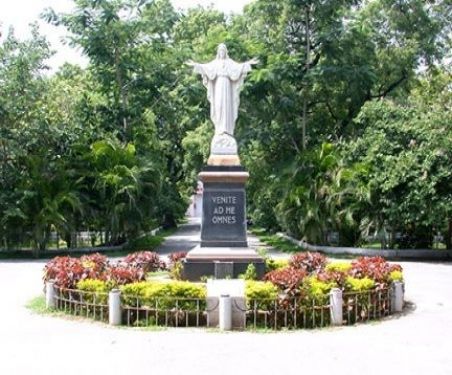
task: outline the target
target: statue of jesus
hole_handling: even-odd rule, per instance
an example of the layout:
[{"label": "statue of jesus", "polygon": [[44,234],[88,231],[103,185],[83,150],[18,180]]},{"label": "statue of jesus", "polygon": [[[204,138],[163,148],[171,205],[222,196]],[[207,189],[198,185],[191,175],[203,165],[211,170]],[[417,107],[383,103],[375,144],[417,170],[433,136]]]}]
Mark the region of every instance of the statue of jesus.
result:
[{"label": "statue of jesus", "polygon": [[240,89],[247,74],[251,70],[251,66],[258,63],[258,59],[253,59],[243,63],[238,63],[229,58],[226,45],[222,43],[218,46],[216,59],[208,63],[196,63],[190,60],[187,64],[194,67],[194,72],[202,75],[204,85],[207,89],[207,94],[210,105],[210,116],[215,128],[215,138],[227,138],[231,137],[234,142],[233,135],[238,113]]}]

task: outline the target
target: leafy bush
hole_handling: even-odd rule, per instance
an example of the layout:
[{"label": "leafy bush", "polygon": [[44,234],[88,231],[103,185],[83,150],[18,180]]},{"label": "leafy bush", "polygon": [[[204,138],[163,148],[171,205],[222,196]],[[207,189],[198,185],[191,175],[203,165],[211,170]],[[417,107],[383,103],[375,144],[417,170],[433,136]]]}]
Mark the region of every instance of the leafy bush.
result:
[{"label": "leafy bush", "polygon": [[162,261],[157,253],[149,251],[140,251],[142,252],[137,252],[130,254],[124,258],[123,263],[128,266],[134,268],[140,268],[144,273],[153,272],[166,269],[166,264]]},{"label": "leafy bush", "polygon": [[189,252],[176,252],[178,253],[173,253],[169,255],[169,261],[170,275],[172,279],[177,280],[182,280],[183,276],[183,266],[182,262],[186,257],[188,253]]},{"label": "leafy bush", "polygon": [[170,275],[171,279],[176,280],[182,280],[183,278],[183,272],[184,268],[182,262],[183,261],[176,261],[170,268]]},{"label": "leafy bush", "polygon": [[197,308],[197,302],[192,300],[201,299],[200,308],[204,307],[204,300],[206,297],[206,289],[204,285],[195,283],[178,281],[169,282],[151,281],[153,282],[142,282],[134,283],[122,286],[121,290],[123,294],[123,299],[125,303],[136,307],[136,305],[153,307],[157,305],[159,309],[164,309],[168,310],[176,307],[176,299],[178,299],[177,306],[182,309],[192,310]]},{"label": "leafy bush", "polygon": [[61,288],[74,289],[78,281],[86,277],[86,270],[83,266],[81,260],[76,258],[72,258],[68,256],[62,257],[56,257],[47,263],[44,268],[44,275],[43,279],[45,283],[48,281],[53,280],[56,286]]},{"label": "leafy bush", "polygon": [[362,278],[366,277],[375,281],[381,287],[387,286],[390,281],[390,273],[393,271],[402,271],[402,267],[399,265],[390,265],[386,260],[381,257],[361,257],[352,262],[352,267],[350,271],[349,270],[350,275],[356,278]]},{"label": "leafy bush", "polygon": [[269,310],[275,305],[275,301],[278,297],[278,289],[275,285],[270,282],[257,281],[247,280],[245,288],[245,295],[247,302],[248,308],[252,309],[265,310]]},{"label": "leafy bush", "polygon": [[257,273],[255,265],[252,263],[250,263],[247,267],[247,268],[244,274],[240,275],[239,278],[246,280],[256,280],[257,278]]},{"label": "leafy bush", "polygon": [[164,239],[164,237],[159,235],[147,235],[131,240],[127,245],[126,250],[129,251],[148,251],[148,249],[154,249],[156,248],[163,243]]},{"label": "leafy bush", "polygon": [[174,265],[177,262],[179,262],[186,258],[186,257],[188,253],[183,251],[181,252],[171,253],[168,257],[170,264],[170,265]]},{"label": "leafy bush", "polygon": [[325,271],[330,272],[336,272],[347,273],[351,270],[352,266],[352,264],[348,262],[332,262],[325,265]]},{"label": "leafy bush", "polygon": [[108,268],[105,274],[105,280],[111,284],[109,285],[118,286],[123,285],[140,281],[144,280],[146,275],[142,268],[138,267],[131,267],[127,265],[123,264],[117,264]]},{"label": "leafy bush", "polygon": [[403,281],[403,274],[402,272],[397,270],[392,270],[394,271],[390,272],[389,278],[391,282],[398,281]]},{"label": "leafy bush", "polygon": [[375,286],[376,285],[375,281],[367,277],[361,278],[357,278],[351,277],[349,276],[346,281],[346,291],[358,292],[362,292],[372,290]]},{"label": "leafy bush", "polygon": [[285,268],[289,266],[289,261],[286,259],[278,259],[266,258],[265,262],[266,264],[266,268],[267,272],[270,272],[279,269]]},{"label": "leafy bush", "polygon": [[92,303],[95,302],[105,304],[108,302],[108,293],[110,289],[106,282],[101,280],[91,279],[85,279],[79,281],[76,286],[77,289],[89,293],[82,293],[83,299],[84,301]]},{"label": "leafy bush", "polygon": [[278,296],[278,289],[275,285],[270,282],[258,281],[248,280],[245,285],[245,294],[246,298],[251,300],[258,299],[275,300]]},{"label": "leafy bush", "polygon": [[105,256],[98,253],[93,253],[95,254],[85,255],[80,258],[82,265],[85,270],[85,277],[91,279],[103,279],[103,274],[109,265],[108,258]]},{"label": "leafy bush", "polygon": [[268,273],[264,276],[264,280],[272,283],[280,289],[283,292],[289,295],[295,295],[299,293],[299,287],[304,279],[307,275],[307,272],[303,269],[298,269],[291,267],[284,268],[275,270]]},{"label": "leafy bush", "polygon": [[329,297],[330,290],[338,286],[334,281],[322,281],[316,276],[305,277],[301,288],[303,293],[302,293],[305,298],[309,300],[313,299],[322,303],[324,303]]},{"label": "leafy bush", "polygon": [[325,266],[327,262],[326,257],[320,253],[314,252],[303,252],[295,254],[290,258],[289,265],[294,268],[299,269],[305,269],[309,273],[322,270]]},{"label": "leafy bush", "polygon": [[327,283],[334,282],[338,287],[343,289],[345,286],[346,280],[349,275],[349,271],[351,270],[351,264],[344,262],[335,262],[333,263],[328,263],[323,271],[317,272],[316,275],[319,280]]}]

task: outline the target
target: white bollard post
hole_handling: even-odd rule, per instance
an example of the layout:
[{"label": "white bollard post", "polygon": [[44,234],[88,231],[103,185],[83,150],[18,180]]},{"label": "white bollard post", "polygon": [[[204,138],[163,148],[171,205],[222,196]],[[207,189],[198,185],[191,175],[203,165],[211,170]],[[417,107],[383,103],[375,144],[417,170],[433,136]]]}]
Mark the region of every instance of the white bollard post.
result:
[{"label": "white bollard post", "polygon": [[121,297],[120,299],[121,294],[119,289],[113,289],[109,294],[108,302],[109,306],[109,324],[112,325],[120,325],[121,323]]},{"label": "white bollard post", "polygon": [[394,281],[392,285],[392,312],[402,312],[403,310],[404,296],[404,285],[402,282],[398,281]]},{"label": "white bollard post", "polygon": [[220,296],[219,307],[219,326],[220,330],[225,331],[231,330],[232,328],[232,304],[231,297],[228,295],[222,295]]},{"label": "white bollard post", "polygon": [[343,323],[343,307],[342,290],[338,288],[333,288],[330,292],[330,306],[331,324],[334,325],[342,325]]},{"label": "white bollard post", "polygon": [[56,308],[55,292],[54,283],[53,281],[50,281],[46,282],[46,293],[45,297],[46,303],[46,307],[47,309],[51,309]]}]

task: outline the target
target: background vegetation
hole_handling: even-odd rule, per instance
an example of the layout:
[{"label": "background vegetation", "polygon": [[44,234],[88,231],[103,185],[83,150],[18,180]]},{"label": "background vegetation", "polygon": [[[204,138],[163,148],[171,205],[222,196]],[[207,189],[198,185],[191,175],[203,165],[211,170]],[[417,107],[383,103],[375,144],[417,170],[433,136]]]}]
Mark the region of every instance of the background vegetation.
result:
[{"label": "background vegetation", "polygon": [[255,56],[261,61],[245,83],[237,128],[241,159],[252,174],[248,188],[249,212],[254,223],[270,231],[281,230],[314,243],[328,243],[333,232],[341,245],[361,245],[370,233],[380,233],[389,246],[410,247],[431,247],[434,235],[440,232],[451,249],[452,215],[452,119],[451,72],[450,65],[451,7],[448,1],[394,0],[365,1],[353,0],[256,0],[245,8],[244,14],[227,16],[213,9],[195,8],[179,14],[167,0],[74,0],[76,7],[72,14],[57,14],[48,8],[42,15],[48,22],[70,30],[70,43],[81,48],[91,61],[86,69],[67,64],[53,75],[46,74],[45,61],[53,52],[34,26],[31,40],[18,41],[11,29],[0,43],[0,248],[12,249],[30,241],[37,254],[48,247],[51,233],[57,231],[69,247],[75,246],[76,231],[99,233],[100,243],[115,244],[134,238],[154,225],[172,226],[184,213],[198,173],[208,155],[209,139],[212,133],[205,92],[201,82],[183,62],[189,60],[210,61],[219,42],[226,42],[232,59],[243,60]]}]

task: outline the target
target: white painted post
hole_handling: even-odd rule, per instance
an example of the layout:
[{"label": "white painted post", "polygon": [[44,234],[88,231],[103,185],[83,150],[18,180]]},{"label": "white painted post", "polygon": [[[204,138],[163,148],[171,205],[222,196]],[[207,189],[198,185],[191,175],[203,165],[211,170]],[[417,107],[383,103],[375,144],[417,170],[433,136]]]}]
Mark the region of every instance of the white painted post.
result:
[{"label": "white painted post", "polygon": [[120,325],[121,323],[121,297],[120,299],[121,294],[119,289],[113,289],[109,294],[108,302],[109,306],[109,324],[112,325]]},{"label": "white painted post", "polygon": [[222,295],[220,296],[219,307],[219,326],[220,330],[225,331],[231,330],[232,328],[232,308],[231,297],[228,295]]},{"label": "white painted post", "polygon": [[46,283],[46,293],[45,297],[46,303],[46,308],[49,309],[56,308],[55,292],[54,283],[53,281],[49,281],[47,282]]},{"label": "white painted post", "polygon": [[392,300],[391,302],[392,312],[402,312],[403,310],[404,296],[404,285],[402,282],[398,281],[394,281],[392,285]]},{"label": "white painted post", "polygon": [[338,288],[333,288],[330,292],[330,306],[331,324],[334,325],[342,325],[343,323],[343,307],[342,290]]}]

